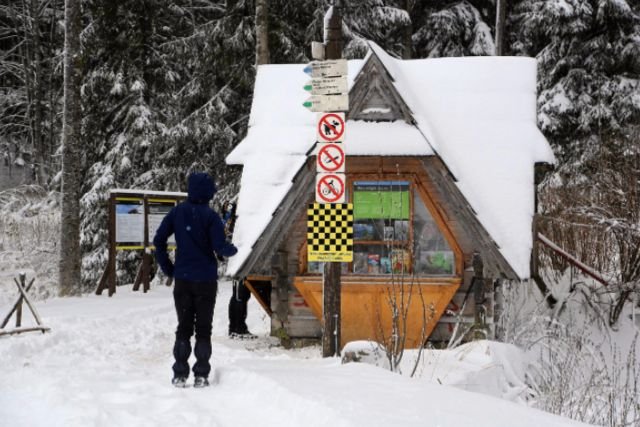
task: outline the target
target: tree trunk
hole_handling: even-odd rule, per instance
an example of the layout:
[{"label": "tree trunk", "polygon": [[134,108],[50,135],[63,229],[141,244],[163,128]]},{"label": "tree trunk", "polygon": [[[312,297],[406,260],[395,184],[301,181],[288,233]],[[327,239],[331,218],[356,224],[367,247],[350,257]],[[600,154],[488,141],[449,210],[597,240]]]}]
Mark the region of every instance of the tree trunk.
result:
[{"label": "tree trunk", "polygon": [[81,21],[81,5],[80,0],[66,0],[65,5],[64,94],[62,146],[62,196],[61,235],[59,269],[59,289],[60,295],[69,295],[81,293],[81,257],[79,244],[80,228],[79,204],[81,180],[79,148],[81,140],[81,98],[80,94],[81,76],[81,58],[80,43]]},{"label": "tree trunk", "polygon": [[44,159],[45,147],[42,131],[43,111],[43,107],[45,103],[45,95],[43,86],[41,41],[40,32],[40,18],[38,12],[37,0],[30,0],[31,28],[32,32],[34,69],[33,94],[33,117],[32,132],[34,152],[34,158],[31,160],[35,167],[35,179],[37,183],[43,185],[46,179]]},{"label": "tree trunk", "polygon": [[[413,28],[410,20],[409,23],[403,28],[402,45],[403,45],[402,54],[403,59],[411,59],[412,55],[412,36]],[[404,7],[410,18],[411,16],[411,11],[413,6],[414,0],[405,0]]]},{"label": "tree trunk", "polygon": [[504,55],[504,36],[505,30],[506,8],[506,4],[507,0],[496,0],[496,30],[495,37],[496,55],[500,56]]},{"label": "tree trunk", "polygon": [[256,8],[256,14],[255,18],[256,22],[256,66],[270,63],[270,53],[268,39],[268,0],[256,0],[255,6]]}]

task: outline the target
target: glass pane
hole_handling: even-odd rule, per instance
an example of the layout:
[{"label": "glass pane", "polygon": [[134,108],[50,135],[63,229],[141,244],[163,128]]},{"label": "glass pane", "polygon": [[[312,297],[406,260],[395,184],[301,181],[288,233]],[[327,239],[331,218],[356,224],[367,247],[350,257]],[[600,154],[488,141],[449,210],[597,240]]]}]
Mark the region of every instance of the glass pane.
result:
[{"label": "glass pane", "polygon": [[354,241],[408,241],[408,223],[410,206],[409,185],[408,181],[356,181],[354,185],[353,201],[354,205]]},{"label": "glass pane", "polygon": [[455,271],[455,259],[454,254],[445,238],[441,232],[437,224],[417,193],[418,192],[414,192],[414,218],[413,222],[414,240],[414,270],[416,274],[427,275],[453,275]]},{"label": "glass pane", "polygon": [[360,245],[356,244],[354,247],[354,255],[352,273],[357,274],[405,274],[409,272],[410,262],[410,254],[408,250],[396,246],[386,245]]}]

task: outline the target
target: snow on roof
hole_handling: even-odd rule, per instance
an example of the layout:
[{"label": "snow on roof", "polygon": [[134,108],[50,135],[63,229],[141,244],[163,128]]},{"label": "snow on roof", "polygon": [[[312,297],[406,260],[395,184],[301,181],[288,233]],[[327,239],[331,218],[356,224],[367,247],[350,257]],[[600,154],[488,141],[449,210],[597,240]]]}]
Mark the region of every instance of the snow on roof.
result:
[{"label": "snow on roof", "polygon": [[533,242],[531,227],[534,210],[534,162],[554,163],[555,159],[551,148],[536,125],[536,62],[534,58],[514,57],[473,57],[428,59],[403,61],[394,59],[374,43],[370,43],[371,49],[382,62],[394,80],[394,85],[411,110],[419,128],[456,178],[458,186],[476,212],[480,221],[498,245],[501,253],[521,279],[529,277],[530,256]]},{"label": "snow on roof", "polygon": [[[376,155],[387,156],[423,156],[434,155],[434,152],[426,142],[424,137],[416,127],[402,121],[378,123],[359,121],[348,121],[344,136],[346,142],[344,146],[346,155],[350,156],[365,155],[372,156]],[[317,147],[309,154],[317,155]],[[395,144],[395,141],[401,141],[401,144]]]},{"label": "snow on roof", "polygon": [[[478,215],[480,221],[498,245],[503,256],[521,278],[529,277],[529,261],[532,245],[531,223],[534,212],[534,162],[555,162],[551,149],[536,125],[536,59],[519,57],[476,57],[406,60],[393,59],[374,43],[370,43],[371,51],[379,58],[393,79],[396,88],[412,112],[416,126],[399,121],[378,123],[349,121],[346,127],[345,146],[348,155],[439,155],[457,179],[457,185]],[[290,65],[265,65],[258,68],[247,137],[227,157],[227,163],[244,165],[238,202],[238,217],[233,240],[240,252],[229,260],[227,274],[234,275],[239,271],[255,243],[270,221],[275,210],[292,186],[292,179],[306,160],[307,154],[314,143],[316,114],[306,110],[302,105],[307,95],[302,88],[309,78],[303,72],[304,64]],[[349,82],[351,86],[364,61],[349,61]]]},{"label": "snow on roof", "polygon": [[[291,187],[293,177],[307,160],[307,153],[315,144],[315,129],[316,113],[311,112],[301,105],[310,95],[302,89],[310,77],[302,71],[306,64],[275,64],[258,66],[247,136],[226,158],[226,163],[244,165],[243,169],[238,199],[236,225],[234,231],[233,241],[239,252],[228,260],[227,273],[233,275],[238,271],[250,253],[253,246],[269,223],[274,212]],[[352,85],[353,79],[363,64],[362,60],[349,61],[349,84]]]}]

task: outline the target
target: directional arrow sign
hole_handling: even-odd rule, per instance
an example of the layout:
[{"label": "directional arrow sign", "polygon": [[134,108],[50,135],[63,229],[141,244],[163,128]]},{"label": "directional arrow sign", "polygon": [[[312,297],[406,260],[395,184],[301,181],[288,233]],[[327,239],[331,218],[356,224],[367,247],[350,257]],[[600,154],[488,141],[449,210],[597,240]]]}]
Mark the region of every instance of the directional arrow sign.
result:
[{"label": "directional arrow sign", "polygon": [[341,59],[339,60],[313,61],[304,68],[304,72],[311,75],[312,78],[327,77],[331,77],[347,75],[347,60]]},{"label": "directional arrow sign", "polygon": [[338,77],[332,77],[314,78],[304,86],[305,91],[310,91],[312,95],[344,94],[348,92],[347,77],[345,76]]},{"label": "directional arrow sign", "polygon": [[302,104],[313,112],[334,111],[347,111],[349,106],[348,95],[313,95]]}]

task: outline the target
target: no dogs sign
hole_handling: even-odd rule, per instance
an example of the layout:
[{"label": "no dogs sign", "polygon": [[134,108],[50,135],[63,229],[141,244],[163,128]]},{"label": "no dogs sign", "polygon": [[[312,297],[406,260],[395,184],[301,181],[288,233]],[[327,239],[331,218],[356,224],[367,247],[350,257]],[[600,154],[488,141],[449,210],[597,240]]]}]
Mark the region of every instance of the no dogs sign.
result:
[{"label": "no dogs sign", "polygon": [[345,124],[345,113],[322,113],[318,115],[317,132],[317,137],[319,142],[340,142],[344,140]]}]

